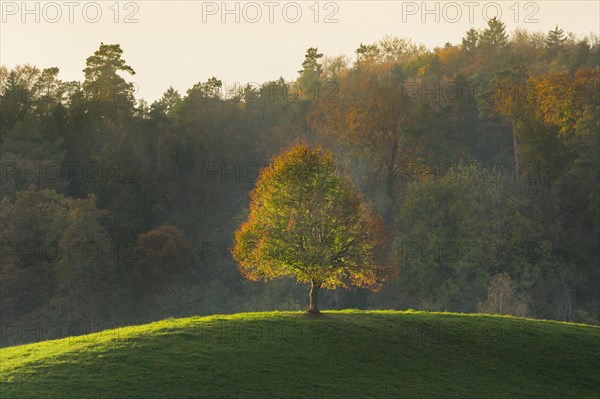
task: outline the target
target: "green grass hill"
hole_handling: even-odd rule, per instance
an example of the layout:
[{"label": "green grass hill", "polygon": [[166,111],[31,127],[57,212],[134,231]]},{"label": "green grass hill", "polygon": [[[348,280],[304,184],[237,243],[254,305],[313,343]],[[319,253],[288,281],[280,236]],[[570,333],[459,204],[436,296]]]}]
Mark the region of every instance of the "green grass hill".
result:
[{"label": "green grass hill", "polygon": [[0,349],[0,398],[209,398],[213,399],[328,398],[395,398],[600,398],[600,327],[577,324],[499,316],[444,313],[348,310],[344,311],[326,311],[319,319],[296,312],[271,312],[170,319],[139,326],[130,326],[86,335]]}]

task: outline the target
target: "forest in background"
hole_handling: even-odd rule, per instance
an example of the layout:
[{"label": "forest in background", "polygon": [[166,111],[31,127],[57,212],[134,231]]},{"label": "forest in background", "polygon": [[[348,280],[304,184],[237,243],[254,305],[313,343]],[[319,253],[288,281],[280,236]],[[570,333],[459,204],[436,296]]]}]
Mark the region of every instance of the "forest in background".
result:
[{"label": "forest in background", "polygon": [[40,69],[30,65],[0,68],[0,346],[47,339],[178,316],[265,310],[291,310],[305,307],[307,287],[286,279],[265,283],[245,281],[229,253],[234,232],[247,216],[249,197],[260,169],[282,150],[301,142],[331,150],[340,167],[350,174],[370,204],[384,216],[390,244],[384,259],[397,271],[379,292],[338,290],[323,292],[322,308],[401,309],[502,313],[597,324],[600,319],[599,268],[600,41],[597,36],[577,37],[557,28],[545,34],[520,30],[507,34],[504,23],[492,18],[485,29],[470,29],[461,41],[430,50],[407,39],[391,37],[357,47],[354,57],[322,55],[317,48],[308,48],[296,81],[275,80],[261,84],[226,86],[216,77],[197,83],[184,94],[170,88],[152,105],[136,97],[131,77],[135,72],[118,44],[102,44],[85,62],[83,82],[59,80],[59,68]]}]

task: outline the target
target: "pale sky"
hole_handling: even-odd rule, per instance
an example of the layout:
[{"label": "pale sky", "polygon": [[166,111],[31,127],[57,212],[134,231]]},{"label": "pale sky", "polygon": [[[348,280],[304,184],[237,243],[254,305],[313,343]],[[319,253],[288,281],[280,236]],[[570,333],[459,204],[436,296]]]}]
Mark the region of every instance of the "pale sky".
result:
[{"label": "pale sky", "polygon": [[0,63],[10,68],[18,64],[30,63],[41,68],[59,67],[61,80],[82,80],[86,58],[99,48],[100,41],[108,44],[119,43],[124,51],[125,61],[136,70],[136,75],[127,79],[136,83],[138,90],[135,96],[153,102],[171,85],[183,94],[196,83],[215,76],[228,84],[260,83],[283,76],[287,81],[296,78],[307,47],[318,47],[320,52],[330,56],[342,54],[352,56],[360,43],[373,43],[388,35],[410,38],[413,42],[425,44],[429,48],[458,43],[470,27],[485,28],[487,19],[499,14],[509,32],[520,26],[532,31],[549,31],[557,25],[567,32],[573,32],[578,36],[593,33],[598,34],[600,29],[600,1],[428,1],[254,1],[103,1],[8,1],[0,0]]}]

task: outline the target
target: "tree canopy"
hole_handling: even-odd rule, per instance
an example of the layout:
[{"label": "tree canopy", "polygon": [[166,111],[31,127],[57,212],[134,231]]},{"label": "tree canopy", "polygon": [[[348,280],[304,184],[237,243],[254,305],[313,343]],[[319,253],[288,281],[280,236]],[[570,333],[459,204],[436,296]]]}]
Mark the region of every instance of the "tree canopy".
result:
[{"label": "tree canopy", "polygon": [[[378,288],[384,277],[385,267],[377,260],[377,253],[384,241],[383,221],[366,204],[349,179],[338,171],[330,153],[322,153],[320,148],[312,149],[304,145],[296,145],[291,150],[276,157],[271,166],[263,170],[251,195],[250,213],[247,220],[237,232],[233,255],[240,264],[240,270],[248,278],[254,280],[288,276],[305,283],[310,282],[314,288],[357,287]],[[318,312],[317,303],[313,303],[311,295],[310,312]]]}]

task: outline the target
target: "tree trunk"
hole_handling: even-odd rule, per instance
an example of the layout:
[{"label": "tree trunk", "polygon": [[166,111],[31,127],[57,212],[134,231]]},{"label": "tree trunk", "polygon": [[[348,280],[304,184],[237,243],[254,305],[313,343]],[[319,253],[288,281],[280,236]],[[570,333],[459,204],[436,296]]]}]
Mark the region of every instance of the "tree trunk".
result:
[{"label": "tree trunk", "polygon": [[516,184],[517,192],[519,192],[520,177],[519,168],[518,147],[516,128],[514,121],[512,124],[512,130],[513,148],[515,167],[515,180]]},{"label": "tree trunk", "polygon": [[395,169],[396,159],[398,148],[398,140],[396,136],[396,132],[394,132],[393,142],[392,143],[390,157],[387,174],[386,189],[387,187],[387,195],[392,203],[394,199],[394,191]]},{"label": "tree trunk", "polygon": [[320,314],[320,312],[318,308],[318,294],[321,287],[321,284],[313,280],[311,284],[311,288],[309,296],[310,302],[307,312],[308,313],[316,315]]}]

